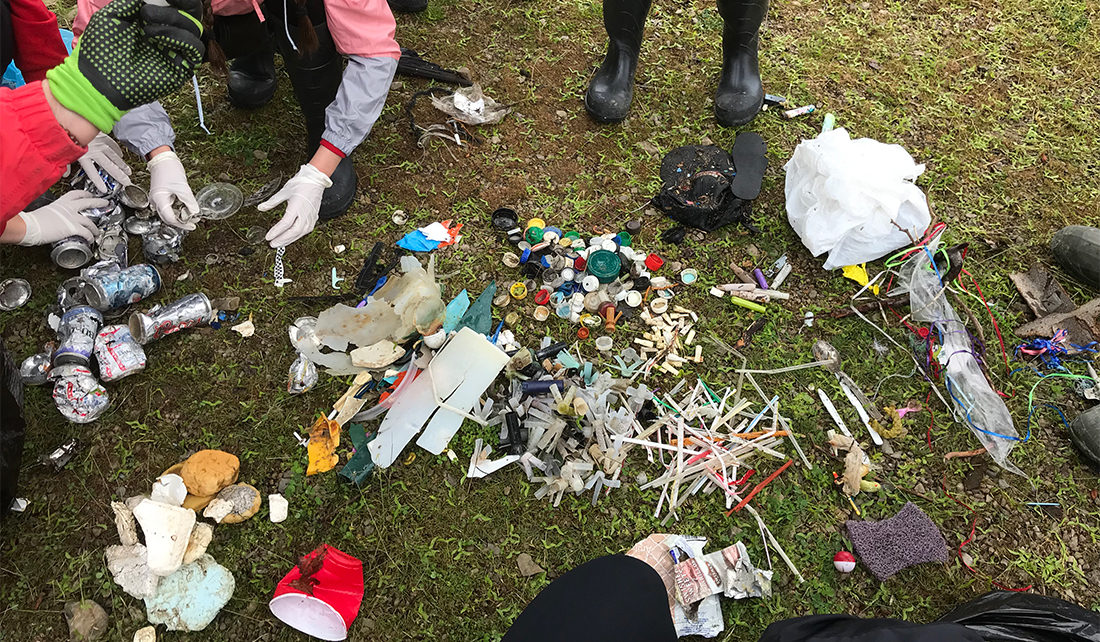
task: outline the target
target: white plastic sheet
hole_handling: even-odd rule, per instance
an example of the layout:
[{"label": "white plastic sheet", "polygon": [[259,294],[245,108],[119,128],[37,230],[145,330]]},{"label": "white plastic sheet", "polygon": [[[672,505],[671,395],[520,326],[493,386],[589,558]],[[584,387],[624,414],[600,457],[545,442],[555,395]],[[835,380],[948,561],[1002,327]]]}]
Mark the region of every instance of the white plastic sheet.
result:
[{"label": "white plastic sheet", "polygon": [[800,143],[786,166],[785,196],[789,223],[814,256],[829,252],[824,268],[829,270],[874,260],[915,242],[932,221],[924,193],[912,182],[924,172],[924,165],[916,163],[904,148],[868,139],[851,140],[847,130],[839,128]]}]

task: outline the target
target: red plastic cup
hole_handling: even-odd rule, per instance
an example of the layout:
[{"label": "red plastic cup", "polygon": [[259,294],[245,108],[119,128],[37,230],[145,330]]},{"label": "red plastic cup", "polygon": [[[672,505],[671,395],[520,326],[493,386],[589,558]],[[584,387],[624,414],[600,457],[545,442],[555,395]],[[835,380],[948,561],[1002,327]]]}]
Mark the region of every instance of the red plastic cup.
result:
[{"label": "red plastic cup", "polygon": [[350,625],[358,615],[364,592],[364,581],[361,561],[328,545],[323,545],[309,554],[311,558],[326,551],[321,569],[311,577],[317,580],[312,596],[290,585],[302,576],[296,565],[279,583],[269,605],[271,612],[284,623],[308,635],[327,641],[346,640]]}]

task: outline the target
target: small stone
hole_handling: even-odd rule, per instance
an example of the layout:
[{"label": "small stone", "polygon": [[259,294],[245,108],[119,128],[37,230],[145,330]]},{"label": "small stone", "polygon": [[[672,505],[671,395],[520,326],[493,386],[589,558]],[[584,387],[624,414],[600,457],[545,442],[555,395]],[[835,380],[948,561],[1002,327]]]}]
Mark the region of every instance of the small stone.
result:
[{"label": "small stone", "polygon": [[132,642],[156,642],[156,629],[152,626],[147,626],[136,631]]},{"label": "small stone", "polygon": [[914,487],[913,491],[918,494],[923,495],[927,493],[925,486],[921,483],[917,483]]},{"label": "small stone", "polygon": [[189,457],[183,464],[179,473],[183,479],[189,493],[199,497],[215,495],[222,489],[236,481],[239,471],[240,462],[236,456],[219,450],[202,450]]},{"label": "small stone", "polygon": [[189,539],[187,548],[184,555],[183,564],[189,564],[194,562],[203,556],[212,540],[213,532],[213,528],[210,524],[203,522],[198,522],[193,528]]},{"label": "small stone", "polygon": [[269,510],[269,518],[272,523],[281,523],[287,519],[289,506],[287,499],[280,494],[271,494],[268,496]]},{"label": "small stone", "polygon": [[516,558],[516,562],[521,576],[528,577],[536,575],[545,572],[545,570],[535,563],[532,557],[526,553],[521,553]]},{"label": "small stone", "polygon": [[95,602],[90,600],[85,600],[78,602],[70,602],[65,605],[63,612],[70,631],[70,641],[89,641],[98,639],[106,632],[108,625],[108,617],[103,608]]},{"label": "small stone", "polygon": [[254,150],[253,155],[256,160],[265,160],[268,158],[268,154],[261,150]]},{"label": "small stone", "polygon": [[494,556],[499,556],[501,553],[501,548],[497,545],[493,543],[486,544],[486,549]]},{"label": "small stone", "polygon": [[566,111],[562,110],[556,110],[556,115],[560,118],[564,118],[568,117],[568,113]]},{"label": "small stone", "polygon": [[149,622],[153,624],[163,624],[171,631],[202,631],[212,621],[232,596],[235,589],[234,576],[209,555],[204,555],[194,563],[183,566],[171,575],[163,578],[155,596],[144,598]]},{"label": "small stone", "polygon": [[745,250],[748,255],[754,259],[758,259],[761,254],[760,250],[753,244],[750,244],[746,246]]}]

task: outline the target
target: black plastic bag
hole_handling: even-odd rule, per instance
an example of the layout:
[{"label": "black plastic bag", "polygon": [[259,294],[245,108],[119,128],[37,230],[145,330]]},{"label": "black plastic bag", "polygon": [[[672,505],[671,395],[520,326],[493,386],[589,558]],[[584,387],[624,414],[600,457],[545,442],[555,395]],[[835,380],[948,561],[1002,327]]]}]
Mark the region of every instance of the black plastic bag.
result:
[{"label": "black plastic bag", "polygon": [[963,625],[973,631],[980,633],[986,642],[1100,642],[1100,614],[1059,599],[1031,593],[992,592],[956,608],[941,617],[938,622],[951,622]]}]

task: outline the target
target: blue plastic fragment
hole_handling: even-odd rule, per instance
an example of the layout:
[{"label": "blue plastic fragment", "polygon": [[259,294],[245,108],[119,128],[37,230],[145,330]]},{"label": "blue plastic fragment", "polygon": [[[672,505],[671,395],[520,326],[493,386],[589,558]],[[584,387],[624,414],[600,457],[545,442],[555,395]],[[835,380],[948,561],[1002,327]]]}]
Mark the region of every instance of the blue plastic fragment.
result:
[{"label": "blue plastic fragment", "polygon": [[468,327],[480,334],[488,336],[492,329],[492,301],[496,294],[497,285],[494,280],[486,288],[466,312],[455,329],[459,330],[464,327]]},{"label": "blue plastic fragment", "polygon": [[595,371],[592,363],[587,360],[584,364],[582,373],[586,385],[592,385],[598,375]]},{"label": "blue plastic fragment", "polygon": [[430,252],[436,249],[440,246],[441,242],[428,239],[425,234],[418,229],[408,233],[396,243],[397,246],[410,251],[417,252]]},{"label": "blue plastic fragment", "polygon": [[557,354],[556,359],[562,366],[568,369],[576,369],[581,367],[581,363],[569,352],[564,349]]},{"label": "blue plastic fragment", "polygon": [[443,325],[444,332],[449,333],[455,329],[464,315],[470,307],[470,299],[467,290],[463,289],[458,295],[447,304],[445,314]]}]

